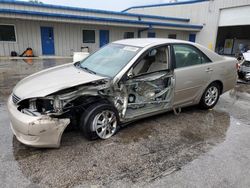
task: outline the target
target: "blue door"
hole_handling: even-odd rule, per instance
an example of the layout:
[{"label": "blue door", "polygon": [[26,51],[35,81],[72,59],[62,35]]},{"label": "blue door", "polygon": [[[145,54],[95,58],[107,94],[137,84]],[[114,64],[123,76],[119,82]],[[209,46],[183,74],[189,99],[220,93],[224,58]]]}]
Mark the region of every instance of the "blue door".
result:
[{"label": "blue door", "polygon": [[53,55],[55,54],[54,45],[54,40],[53,27],[41,27],[41,34],[42,50],[42,54],[45,55]]},{"label": "blue door", "polygon": [[146,37],[151,38],[155,38],[156,36],[155,32],[148,32],[148,36]]},{"label": "blue door", "polygon": [[109,43],[109,30],[100,30],[99,34],[99,38],[100,46],[101,47]]},{"label": "blue door", "polygon": [[189,41],[191,42],[195,42],[196,38],[196,34],[189,34]]}]

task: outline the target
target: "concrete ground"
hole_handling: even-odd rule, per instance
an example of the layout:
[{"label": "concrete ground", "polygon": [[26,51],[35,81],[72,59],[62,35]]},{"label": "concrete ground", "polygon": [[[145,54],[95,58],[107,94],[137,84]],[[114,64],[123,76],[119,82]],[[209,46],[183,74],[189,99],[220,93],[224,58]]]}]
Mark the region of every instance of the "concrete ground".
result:
[{"label": "concrete ground", "polygon": [[36,149],[27,147],[18,142],[11,132],[6,107],[6,100],[15,84],[24,77],[40,70],[68,62],[71,59],[46,59],[42,60],[35,59],[31,60],[0,60],[0,187],[97,187],[101,186],[108,187],[234,187],[250,187],[250,181],[250,89],[250,85],[238,84],[235,89],[221,96],[219,102],[213,110],[203,111],[193,107],[184,109],[178,117],[171,112],[138,121],[124,128],[114,136],[107,140],[86,141],[78,131],[65,132],[62,139],[62,143],[60,149]]}]

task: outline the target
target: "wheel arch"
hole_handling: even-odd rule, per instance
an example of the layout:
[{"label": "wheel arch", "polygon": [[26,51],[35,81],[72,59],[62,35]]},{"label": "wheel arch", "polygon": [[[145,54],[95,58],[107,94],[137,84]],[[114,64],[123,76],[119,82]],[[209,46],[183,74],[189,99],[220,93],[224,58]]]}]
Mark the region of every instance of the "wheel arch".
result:
[{"label": "wheel arch", "polygon": [[100,96],[94,95],[82,95],[84,96],[80,96],[73,100],[72,103],[76,104],[81,105],[84,107],[88,107],[88,106],[93,104],[94,103],[107,103],[113,105],[113,104],[108,98]]},{"label": "wheel arch", "polygon": [[[215,80],[213,81],[209,84],[207,86],[203,92],[203,93],[200,98],[199,103],[200,108],[203,109],[210,109],[214,107],[217,103],[221,94],[223,93],[223,82],[219,80]],[[212,104],[211,105],[205,104],[204,100],[205,94],[209,87],[213,85],[215,85],[216,84],[219,88],[219,95],[217,95],[217,97],[216,101]]]},{"label": "wheel arch", "polygon": [[219,85],[220,87],[220,96],[223,92],[224,86],[222,81],[220,80],[215,80],[206,85],[206,88],[205,86],[204,91],[203,89],[195,100],[195,104],[198,104],[200,101],[202,97],[202,96],[206,90],[211,84],[215,83]]},{"label": "wheel arch", "polygon": [[69,103],[68,102],[68,107],[66,104],[66,108],[69,108],[70,110],[64,114],[68,114],[71,118],[71,121],[75,123],[72,124],[77,124],[78,120],[79,121],[81,114],[85,112],[88,107],[96,103],[97,104],[104,103],[102,104],[107,104],[111,105],[115,107],[111,100],[110,100],[107,98],[102,96],[92,95],[83,95],[76,98]]},{"label": "wheel arch", "polygon": [[100,102],[95,102],[97,103],[93,103],[90,105],[88,107],[83,113],[81,116],[80,121],[80,125],[79,123],[80,129],[85,137],[90,140],[94,140],[98,138],[98,136],[94,132],[95,130],[92,123],[90,123],[93,115],[97,110],[104,109],[112,110],[115,114],[117,119],[117,131],[119,128],[120,120],[118,112],[116,108],[112,104],[108,103]]},{"label": "wheel arch", "polygon": [[223,92],[223,88],[224,90],[223,86],[224,88],[223,82],[220,80],[216,80],[212,82],[207,86],[209,86],[214,83],[218,84],[220,88],[220,96]]}]

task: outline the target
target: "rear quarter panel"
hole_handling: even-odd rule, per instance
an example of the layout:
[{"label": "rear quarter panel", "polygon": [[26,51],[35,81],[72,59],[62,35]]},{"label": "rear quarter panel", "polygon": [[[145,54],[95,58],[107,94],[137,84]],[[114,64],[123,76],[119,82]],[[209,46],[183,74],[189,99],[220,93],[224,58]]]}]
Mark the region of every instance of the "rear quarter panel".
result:
[{"label": "rear quarter panel", "polygon": [[213,50],[208,49],[201,45],[197,44],[195,44],[197,48],[198,48],[211,59],[212,63],[211,62],[210,66],[213,70],[213,72],[211,74],[210,80],[205,88],[211,83],[218,80],[219,82],[220,80],[223,84],[223,89],[222,93],[223,93],[234,88],[237,81],[238,76],[237,75],[237,71],[236,67],[237,59],[232,57],[222,56],[219,55],[212,51]]},{"label": "rear quarter panel", "polygon": [[[203,64],[200,66],[193,66],[184,68],[181,74],[177,75],[179,71],[175,70],[176,76],[176,86],[175,101],[174,105],[183,107],[199,103],[202,96],[207,87],[213,82],[218,81],[222,83],[223,87],[222,93],[230,90],[234,88],[237,80],[237,74],[236,65],[237,61],[236,58],[226,57],[221,56],[217,54],[213,51],[202,46],[197,43],[190,43],[204,53],[211,61],[210,63]],[[196,90],[192,92],[192,96],[191,94],[186,92],[181,92],[188,89],[188,85],[186,82],[188,81],[187,77],[188,71],[185,69],[189,69],[195,72],[197,79],[192,75],[192,79],[196,80],[196,85],[199,85],[199,88],[190,88]],[[180,87],[184,89],[178,94]],[[207,72],[206,69],[212,69],[212,71]],[[183,80],[178,83],[178,79]]]},{"label": "rear quarter panel", "polygon": [[234,88],[237,81],[237,74],[236,65],[237,61],[235,58],[227,57],[223,57],[223,60],[217,61],[212,63],[212,70],[213,68],[212,78],[214,81],[217,80],[221,81],[223,84],[223,89],[222,93],[223,93],[230,90]]}]

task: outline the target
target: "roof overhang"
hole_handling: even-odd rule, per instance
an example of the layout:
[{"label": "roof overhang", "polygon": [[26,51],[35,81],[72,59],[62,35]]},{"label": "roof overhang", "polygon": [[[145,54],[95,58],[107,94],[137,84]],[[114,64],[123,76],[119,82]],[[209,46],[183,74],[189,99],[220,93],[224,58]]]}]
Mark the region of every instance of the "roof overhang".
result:
[{"label": "roof overhang", "polygon": [[199,3],[201,2],[210,1],[208,0],[189,0],[191,1],[175,2],[169,3],[153,4],[147,5],[137,6],[133,6],[121,11],[123,13],[124,13],[132,9],[147,8],[157,7],[166,6],[184,5],[189,4]]},{"label": "roof overhang", "polygon": [[107,15],[124,16],[134,18],[139,18],[158,19],[168,21],[187,22],[191,21],[190,20],[189,18],[176,17],[160,16],[156,15],[140,14],[134,13],[120,12],[104,10],[95,9],[83,8],[66,6],[47,4],[41,3],[41,4],[29,2],[21,1],[14,1],[4,0],[0,0],[0,4],[5,5],[14,5],[15,7],[15,9],[19,7],[27,7],[29,10],[29,7],[32,7],[34,9],[36,8],[43,9],[62,10],[66,12],[67,11],[82,12],[89,13],[93,13]]},{"label": "roof overhang", "polygon": [[0,17],[11,18],[27,19],[42,20],[47,21],[68,22],[81,23],[96,24],[100,24],[120,26],[129,27],[141,27],[145,28],[146,27],[162,29],[172,29],[190,31],[199,31],[204,27],[201,25],[186,24],[180,23],[158,22],[154,21],[132,20],[118,18],[102,17],[87,16],[68,14],[54,13],[46,12],[30,11],[26,10],[8,9],[0,9]]}]

